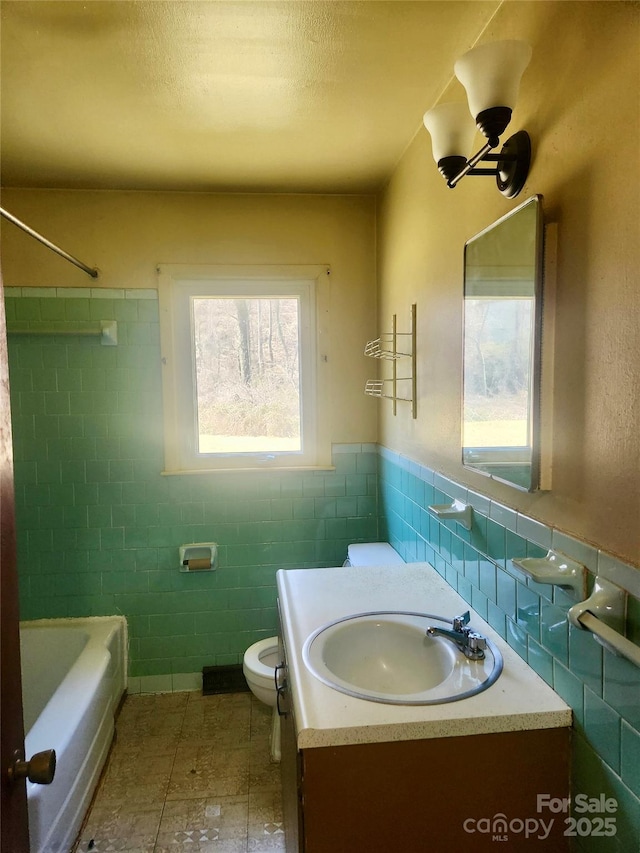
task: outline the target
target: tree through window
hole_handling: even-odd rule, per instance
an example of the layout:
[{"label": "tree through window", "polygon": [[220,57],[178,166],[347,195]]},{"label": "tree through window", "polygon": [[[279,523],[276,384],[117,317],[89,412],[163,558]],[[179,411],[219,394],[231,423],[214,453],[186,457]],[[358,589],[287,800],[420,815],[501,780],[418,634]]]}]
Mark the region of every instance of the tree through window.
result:
[{"label": "tree through window", "polygon": [[295,298],[241,298],[197,297],[192,300],[196,390],[198,453],[301,451],[300,359],[299,354],[299,300]]}]

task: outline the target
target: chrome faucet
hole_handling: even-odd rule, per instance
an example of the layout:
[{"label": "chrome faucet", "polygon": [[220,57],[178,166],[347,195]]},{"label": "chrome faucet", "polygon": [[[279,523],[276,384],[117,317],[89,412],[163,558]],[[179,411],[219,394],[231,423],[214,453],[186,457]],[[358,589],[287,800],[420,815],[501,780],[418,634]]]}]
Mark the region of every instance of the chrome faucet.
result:
[{"label": "chrome faucet", "polygon": [[470,618],[470,612],[466,611],[465,613],[453,619],[453,628],[452,630],[431,626],[427,628],[426,635],[433,637],[441,636],[452,641],[466,657],[472,660],[480,660],[484,659],[487,642],[485,637],[477,632],[473,631],[468,625]]}]

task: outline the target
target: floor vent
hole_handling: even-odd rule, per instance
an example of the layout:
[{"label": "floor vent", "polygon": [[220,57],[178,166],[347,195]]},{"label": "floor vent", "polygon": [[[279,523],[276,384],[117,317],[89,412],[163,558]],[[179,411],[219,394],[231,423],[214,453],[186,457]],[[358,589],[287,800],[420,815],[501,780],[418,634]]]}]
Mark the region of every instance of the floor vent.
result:
[{"label": "floor vent", "polygon": [[238,664],[227,665],[203,667],[202,673],[203,677],[203,687],[202,691],[203,695],[243,692],[249,692],[249,688],[243,673],[242,666]]}]

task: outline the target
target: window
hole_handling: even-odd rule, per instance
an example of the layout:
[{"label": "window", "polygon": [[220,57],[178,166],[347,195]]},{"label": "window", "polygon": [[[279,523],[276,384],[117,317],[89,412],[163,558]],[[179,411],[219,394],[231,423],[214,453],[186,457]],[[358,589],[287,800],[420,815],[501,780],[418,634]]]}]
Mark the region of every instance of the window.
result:
[{"label": "window", "polygon": [[330,467],[330,444],[328,436],[325,387],[327,352],[318,353],[318,339],[326,340],[328,269],[324,267],[184,267],[160,266],[159,291],[165,438],[165,469],[167,473],[216,469]]}]

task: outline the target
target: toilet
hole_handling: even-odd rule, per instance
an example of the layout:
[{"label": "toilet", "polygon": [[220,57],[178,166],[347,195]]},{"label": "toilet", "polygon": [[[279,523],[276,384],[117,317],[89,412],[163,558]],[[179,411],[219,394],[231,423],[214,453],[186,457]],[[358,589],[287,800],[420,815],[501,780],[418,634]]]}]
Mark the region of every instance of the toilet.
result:
[{"label": "toilet", "polygon": [[[278,638],[274,636],[257,642],[247,649],[243,658],[243,672],[248,685],[254,696],[265,704],[273,708],[270,747],[271,745],[271,757],[274,762],[280,761],[280,729],[275,681],[275,670],[278,663]],[[405,562],[389,543],[351,543],[348,547],[348,554],[345,566],[376,566],[402,564]]]},{"label": "toilet", "polygon": [[246,650],[243,659],[243,672],[249,688],[256,698],[273,709],[270,741],[271,755],[272,760],[276,762],[280,761],[280,732],[279,717],[277,709],[277,696],[275,684],[275,669],[279,662],[278,657],[278,636],[264,639],[255,643]]}]

